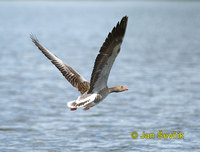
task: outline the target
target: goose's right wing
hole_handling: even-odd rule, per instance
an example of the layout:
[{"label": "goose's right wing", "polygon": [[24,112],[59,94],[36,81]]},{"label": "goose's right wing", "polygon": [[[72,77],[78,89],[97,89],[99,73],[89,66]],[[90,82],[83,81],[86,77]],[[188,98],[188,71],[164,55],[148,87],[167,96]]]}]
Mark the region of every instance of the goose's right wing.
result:
[{"label": "goose's right wing", "polygon": [[39,43],[39,42],[36,38],[31,35],[32,36],[30,36],[33,42],[44,55],[58,68],[63,75],[71,84],[73,86],[78,89],[81,93],[82,94],[89,90],[90,86],[89,82],[88,82],[77,72],[68,65],[61,60],[57,57],[54,55]]},{"label": "goose's right wing", "polygon": [[117,23],[116,27],[114,27],[112,31],[108,35],[99,52],[99,53],[96,58],[95,63],[92,74],[90,82],[90,89],[88,92],[88,93],[92,93],[93,92],[98,91],[106,87],[107,87],[107,82],[111,69],[116,58],[120,51],[121,43],[122,45],[123,40],[126,30],[128,19],[128,18],[129,17],[125,16],[121,19],[121,21]]}]

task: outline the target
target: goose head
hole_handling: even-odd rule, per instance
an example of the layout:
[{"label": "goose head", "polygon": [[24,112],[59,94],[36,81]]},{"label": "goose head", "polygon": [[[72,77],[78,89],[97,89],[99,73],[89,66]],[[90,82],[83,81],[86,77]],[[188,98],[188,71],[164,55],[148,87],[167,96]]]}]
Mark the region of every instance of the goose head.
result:
[{"label": "goose head", "polygon": [[117,86],[110,88],[109,87],[109,91],[110,93],[115,92],[120,92],[127,91],[129,89],[121,85],[117,85]]}]

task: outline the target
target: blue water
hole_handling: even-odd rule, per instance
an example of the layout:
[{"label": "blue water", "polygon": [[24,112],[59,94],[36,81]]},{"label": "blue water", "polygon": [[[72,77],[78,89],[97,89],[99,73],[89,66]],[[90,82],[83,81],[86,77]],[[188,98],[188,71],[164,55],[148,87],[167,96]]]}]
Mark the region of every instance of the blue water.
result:
[{"label": "blue water", "polygon": [[[19,151],[25,152],[29,151],[70,151],[127,151],[167,151],[200,151],[200,145],[200,17],[200,2],[107,2],[86,2],[0,2],[0,152]],[[106,98],[103,102],[87,111],[79,110],[72,112],[66,107],[66,102],[76,99],[80,95],[64,78],[60,73],[38,50],[31,41],[29,37],[30,32],[36,35],[42,44],[84,76],[89,82],[95,58],[108,33],[124,15],[128,15],[129,19],[126,35],[119,55],[109,77],[109,86],[120,84],[130,89],[126,93],[112,94]],[[141,137],[143,131],[156,134],[160,130],[169,133],[176,131],[184,132],[184,139],[132,139],[130,134],[136,130]]]}]

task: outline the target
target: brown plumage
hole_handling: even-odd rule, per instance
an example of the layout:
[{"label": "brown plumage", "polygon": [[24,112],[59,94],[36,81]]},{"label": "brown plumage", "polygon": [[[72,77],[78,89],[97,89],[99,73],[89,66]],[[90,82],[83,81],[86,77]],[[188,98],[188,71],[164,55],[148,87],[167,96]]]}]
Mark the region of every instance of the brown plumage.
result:
[{"label": "brown plumage", "polygon": [[31,35],[31,38],[34,43],[45,56],[60,70],[63,75],[71,84],[73,86],[78,89],[81,93],[82,94],[77,100],[73,101],[67,103],[68,107],[70,107],[71,110],[75,110],[80,107],[85,107],[84,110],[88,110],[91,107],[97,104],[105,98],[109,93],[116,92],[120,92],[128,90],[128,89],[120,85],[110,88],[107,87],[107,82],[110,72],[110,71],[115,60],[120,51],[120,49],[126,30],[128,18],[126,15],[125,17],[123,17],[121,21],[117,23],[116,27],[114,27],[111,33],[109,33],[99,52],[99,53],[96,58],[93,70],[91,77],[90,83],[85,80],[81,75],[64,62],[54,55],[39,43],[39,42],[36,38]]},{"label": "brown plumage", "polygon": [[44,47],[42,46],[36,38],[31,35],[31,38],[34,43],[42,52],[55,66],[59,69],[62,74],[71,84],[73,86],[78,89],[81,93],[82,94],[84,94],[90,88],[90,84],[77,72],[68,65],[61,60],[50,52]]}]

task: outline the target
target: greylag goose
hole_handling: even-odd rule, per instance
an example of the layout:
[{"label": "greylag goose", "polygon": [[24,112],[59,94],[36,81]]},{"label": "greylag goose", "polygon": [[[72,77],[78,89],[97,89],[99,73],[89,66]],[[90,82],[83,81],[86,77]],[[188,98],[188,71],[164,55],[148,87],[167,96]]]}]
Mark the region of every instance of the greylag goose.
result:
[{"label": "greylag goose", "polygon": [[77,108],[84,107],[83,111],[84,110],[87,110],[94,106],[107,97],[108,94],[115,92],[120,92],[128,90],[127,88],[121,85],[118,85],[114,87],[108,89],[107,82],[110,72],[110,71],[115,60],[120,51],[120,49],[126,29],[127,25],[128,18],[129,17],[125,16],[117,24],[108,35],[96,58],[93,70],[91,77],[90,83],[71,67],[67,64],[65,63],[56,56],[54,55],[39,43],[39,41],[32,35],[30,36],[33,42],[38,48],[60,71],[63,75],[71,84],[73,86],[79,90],[81,94],[76,100],[68,102],[67,105],[70,109],[71,110],[76,110]]}]

